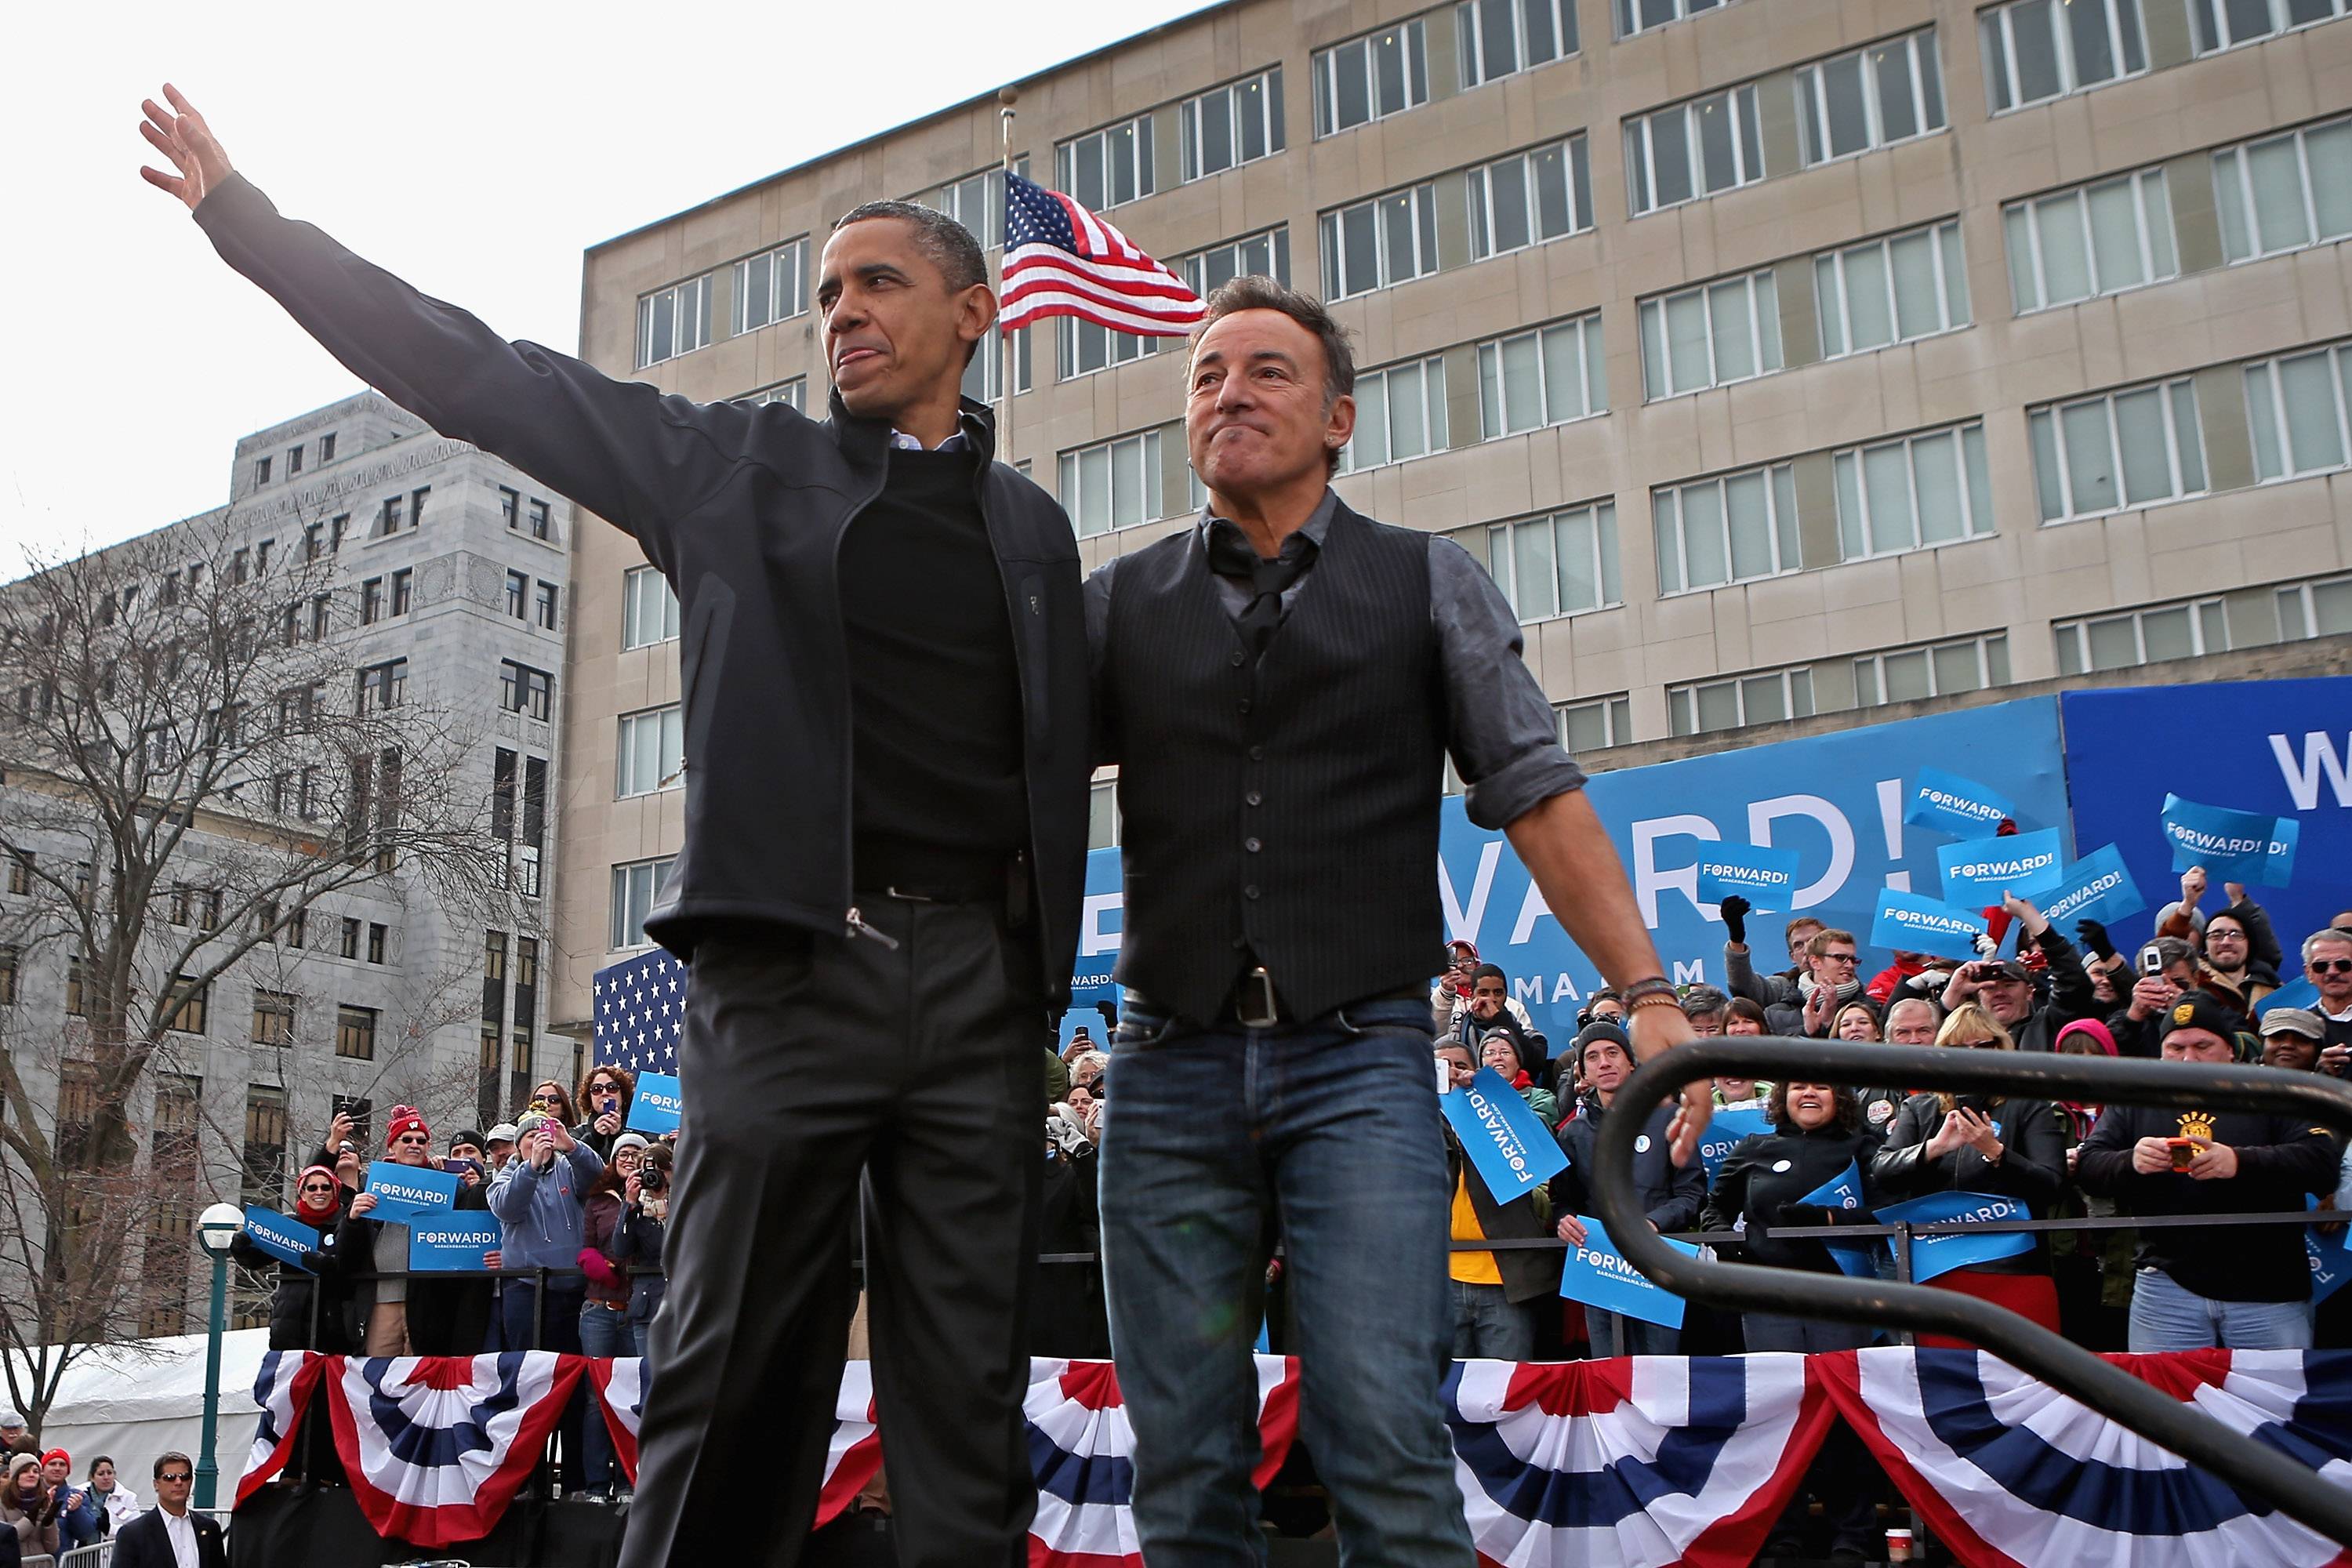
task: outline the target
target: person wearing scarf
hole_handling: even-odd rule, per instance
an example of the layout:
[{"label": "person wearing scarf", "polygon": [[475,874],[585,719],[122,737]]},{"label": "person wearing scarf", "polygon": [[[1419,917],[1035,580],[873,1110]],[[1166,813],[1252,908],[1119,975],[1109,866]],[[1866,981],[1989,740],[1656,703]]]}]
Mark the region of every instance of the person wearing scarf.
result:
[{"label": "person wearing scarf", "polygon": [[1522,1064],[1520,1042],[1511,1031],[1496,1027],[1484,1035],[1480,1047],[1482,1064],[1492,1068],[1516,1089],[1548,1128],[1556,1125],[1559,1116],[1557,1099],[1551,1091],[1539,1086]]},{"label": "person wearing scarf", "polygon": [[[285,1263],[257,1247],[247,1236],[240,1233],[231,1243],[231,1257],[243,1268],[255,1270],[276,1269],[277,1281],[271,1302],[268,1343],[271,1350],[314,1350],[338,1354],[351,1351],[342,1308],[343,1291],[329,1281],[338,1279],[336,1233],[345,1205],[334,1169],[323,1163],[306,1166],[295,1180],[295,1201],[289,1215],[317,1235],[307,1251],[303,1268]],[[329,1294],[317,1303],[315,1341],[313,1335],[313,1298],[323,1286]]]}]

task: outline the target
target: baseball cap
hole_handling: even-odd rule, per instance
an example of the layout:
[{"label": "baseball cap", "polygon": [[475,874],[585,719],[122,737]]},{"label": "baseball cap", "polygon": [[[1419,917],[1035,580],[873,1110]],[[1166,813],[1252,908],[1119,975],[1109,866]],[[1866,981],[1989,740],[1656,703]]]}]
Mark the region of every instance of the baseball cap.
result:
[{"label": "baseball cap", "polygon": [[515,1124],[510,1122],[501,1122],[489,1129],[487,1137],[488,1143],[514,1142],[519,1135],[519,1131]]},{"label": "baseball cap", "polygon": [[2259,1024],[2259,1033],[2265,1037],[2280,1034],[2294,1034],[2314,1041],[2324,1040],[2326,1034],[2325,1025],[2317,1014],[2308,1009],[2291,1007],[2277,1007],[2262,1016]]}]

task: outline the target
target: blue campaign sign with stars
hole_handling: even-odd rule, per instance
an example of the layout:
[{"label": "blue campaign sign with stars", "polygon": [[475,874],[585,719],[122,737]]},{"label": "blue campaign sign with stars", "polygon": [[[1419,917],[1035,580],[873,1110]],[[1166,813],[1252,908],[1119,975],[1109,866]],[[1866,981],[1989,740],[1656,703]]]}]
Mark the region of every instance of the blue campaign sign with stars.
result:
[{"label": "blue campaign sign with stars", "polygon": [[592,978],[595,1063],[626,1068],[635,1077],[650,1072],[676,1074],[677,1067],[677,1045],[686,1013],[688,967],[665,951],[657,949],[597,971]]}]

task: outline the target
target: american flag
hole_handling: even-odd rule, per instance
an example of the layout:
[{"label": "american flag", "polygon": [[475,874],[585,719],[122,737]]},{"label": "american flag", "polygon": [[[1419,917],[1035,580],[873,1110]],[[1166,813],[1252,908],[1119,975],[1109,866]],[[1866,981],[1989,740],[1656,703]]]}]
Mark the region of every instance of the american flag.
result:
[{"label": "american flag", "polygon": [[1049,316],[1071,315],[1113,330],[1144,336],[1182,336],[1201,322],[1206,311],[1202,301],[1183,281],[1111,226],[1067,196],[1008,172],[1007,223],[1000,323],[1007,331]]},{"label": "american flag", "polygon": [[595,972],[592,979],[594,1059],[598,1065],[619,1065],[635,1074],[649,1070],[675,1075],[677,1070],[677,1044],[685,1015],[688,969],[665,951],[657,949]]}]

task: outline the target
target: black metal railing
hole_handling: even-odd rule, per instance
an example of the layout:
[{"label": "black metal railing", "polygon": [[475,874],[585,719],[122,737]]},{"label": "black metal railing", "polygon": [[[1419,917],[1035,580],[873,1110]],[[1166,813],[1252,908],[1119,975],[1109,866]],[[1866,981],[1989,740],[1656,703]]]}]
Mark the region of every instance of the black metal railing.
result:
[{"label": "black metal railing", "polygon": [[[1621,1253],[1655,1284],[1677,1295],[1710,1305],[1939,1333],[1980,1346],[2336,1542],[2352,1547],[2352,1489],[2316,1484],[2311,1468],[2234,1431],[2054,1332],[1972,1296],[1911,1284],[1696,1258],[1677,1252],[1651,1231],[1634,1194],[1633,1145],[1652,1110],[1693,1080],[1729,1075],[1896,1089],[1932,1088],[2080,1102],[2290,1113],[2352,1131],[2352,1086],[2326,1075],[2255,1067],[1849,1043],[1765,1036],[1702,1037],[1650,1059],[1619,1089],[1598,1134],[1594,1208]],[[1783,1229],[1777,1234],[1861,1237],[1871,1226]],[[2095,1221],[2032,1222],[2050,1229],[2089,1229]],[[2150,1228],[2156,1216],[2133,1216],[2131,1226]],[[1887,1227],[1919,1234],[1942,1227]]]}]

